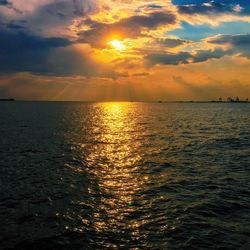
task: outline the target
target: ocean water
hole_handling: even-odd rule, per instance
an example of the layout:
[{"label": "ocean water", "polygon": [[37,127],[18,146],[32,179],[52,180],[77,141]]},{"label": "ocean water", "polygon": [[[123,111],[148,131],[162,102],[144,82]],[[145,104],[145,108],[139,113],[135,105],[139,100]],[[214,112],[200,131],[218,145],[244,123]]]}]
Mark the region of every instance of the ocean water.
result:
[{"label": "ocean water", "polygon": [[55,249],[221,249],[250,249],[250,104],[206,104],[186,103],[178,104],[156,103],[75,103],[53,102],[1,102],[0,107],[0,249],[22,249],[26,250]]}]

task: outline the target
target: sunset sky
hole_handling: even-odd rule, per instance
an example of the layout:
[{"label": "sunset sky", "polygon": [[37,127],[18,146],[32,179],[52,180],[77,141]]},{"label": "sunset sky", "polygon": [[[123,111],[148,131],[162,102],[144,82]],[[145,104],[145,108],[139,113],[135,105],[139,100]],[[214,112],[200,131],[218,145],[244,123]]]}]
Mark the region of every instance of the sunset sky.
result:
[{"label": "sunset sky", "polygon": [[24,100],[43,100],[120,101],[193,100],[207,100],[238,96],[242,98],[250,98],[250,0],[172,0],[146,1],[136,0],[0,0],[0,98],[7,98],[11,97]]}]

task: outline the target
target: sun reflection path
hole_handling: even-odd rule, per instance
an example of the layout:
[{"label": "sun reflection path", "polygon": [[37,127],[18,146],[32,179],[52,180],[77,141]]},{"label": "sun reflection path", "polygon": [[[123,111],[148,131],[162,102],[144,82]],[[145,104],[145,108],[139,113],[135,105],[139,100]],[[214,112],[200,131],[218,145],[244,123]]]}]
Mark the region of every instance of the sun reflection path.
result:
[{"label": "sun reflection path", "polygon": [[91,163],[93,172],[98,180],[100,201],[99,206],[94,215],[94,220],[96,231],[127,230],[134,225],[128,225],[125,219],[130,214],[136,210],[136,196],[139,190],[144,187],[148,179],[140,174],[139,164],[141,157],[139,149],[141,141],[136,139],[138,129],[136,121],[138,117],[135,111],[133,104],[127,103],[99,103],[95,119],[97,121],[96,125],[101,133],[96,135],[95,139],[98,143],[87,158],[87,162]]}]

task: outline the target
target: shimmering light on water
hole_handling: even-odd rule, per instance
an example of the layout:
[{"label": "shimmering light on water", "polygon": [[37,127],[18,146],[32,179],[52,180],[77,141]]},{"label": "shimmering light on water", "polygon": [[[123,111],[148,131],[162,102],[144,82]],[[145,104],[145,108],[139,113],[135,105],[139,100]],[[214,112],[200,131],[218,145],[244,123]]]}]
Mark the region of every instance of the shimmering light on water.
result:
[{"label": "shimmering light on water", "polygon": [[136,130],[136,125],[134,120],[136,115],[133,108],[126,103],[103,103],[98,105],[98,111],[93,119],[98,122],[100,134],[96,134],[95,139],[96,141],[100,141],[100,144],[96,145],[94,150],[88,155],[87,160],[89,164],[91,173],[93,173],[98,180],[99,192],[103,195],[100,198],[100,206],[98,210],[94,215],[95,230],[99,232],[112,231],[124,229],[131,226],[126,223],[125,217],[127,217],[136,210],[136,206],[132,206],[136,194],[144,185],[144,180],[140,174],[138,164],[139,160],[141,159],[137,149],[140,142],[133,143],[133,131]]},{"label": "shimmering light on water", "polygon": [[1,187],[0,192],[0,243],[3,248],[26,249],[207,249],[238,249],[249,241],[249,203],[250,127],[250,110],[248,104],[179,104],[113,103],[27,103],[18,102],[0,104],[1,125],[0,131],[3,135],[0,140],[0,181]]}]

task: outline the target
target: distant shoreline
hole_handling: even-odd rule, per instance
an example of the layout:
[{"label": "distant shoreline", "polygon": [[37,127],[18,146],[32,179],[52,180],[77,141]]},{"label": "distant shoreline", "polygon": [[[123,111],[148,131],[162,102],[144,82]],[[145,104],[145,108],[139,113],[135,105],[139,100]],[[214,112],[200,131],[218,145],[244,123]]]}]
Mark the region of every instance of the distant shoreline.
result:
[{"label": "distant shoreline", "polygon": [[250,101],[191,101],[193,100],[189,101],[121,101],[110,101],[84,101],[78,100],[74,101],[52,100],[17,100],[13,98],[2,98],[1,100],[0,98],[0,102],[43,102],[53,102],[58,103],[62,102],[77,103],[115,103],[123,102],[132,103],[157,103],[161,104],[166,103],[173,103],[200,104],[210,104],[208,103],[215,104],[237,104],[241,103],[246,104],[250,104]]},{"label": "distant shoreline", "polygon": [[0,99],[0,101],[5,101],[3,102],[10,101],[15,101],[15,99],[13,98],[6,98],[8,99],[3,98],[5,99]]}]

